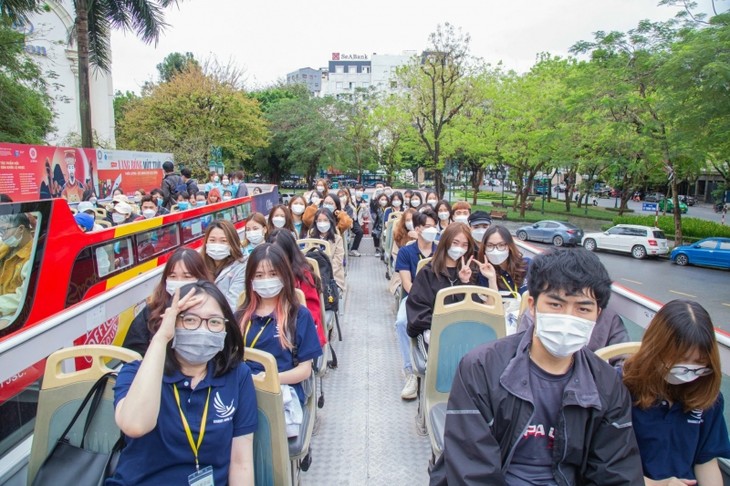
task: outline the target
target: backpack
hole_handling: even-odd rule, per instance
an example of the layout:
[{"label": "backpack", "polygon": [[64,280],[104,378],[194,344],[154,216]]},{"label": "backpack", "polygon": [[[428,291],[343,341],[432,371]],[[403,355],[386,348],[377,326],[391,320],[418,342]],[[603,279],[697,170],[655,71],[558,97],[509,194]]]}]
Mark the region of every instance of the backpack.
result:
[{"label": "backpack", "polygon": [[313,248],[307,251],[306,255],[317,261],[319,268],[325,307],[325,310],[338,311],[339,293],[336,282],[333,275],[333,268],[329,256],[320,248]]},{"label": "backpack", "polygon": [[183,181],[181,176],[177,174],[169,174],[165,176],[163,183],[165,186],[169,188],[170,198],[170,203],[173,204],[177,199],[178,195],[184,192],[187,192],[187,184]]}]

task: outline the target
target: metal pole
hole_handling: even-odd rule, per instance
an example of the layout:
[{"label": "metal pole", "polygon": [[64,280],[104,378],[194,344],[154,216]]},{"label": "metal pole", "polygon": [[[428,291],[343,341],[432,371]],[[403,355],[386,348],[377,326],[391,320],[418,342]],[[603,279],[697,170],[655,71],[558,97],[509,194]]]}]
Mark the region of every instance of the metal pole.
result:
[{"label": "metal pole", "polygon": [[545,200],[546,198],[545,194],[544,185],[543,188],[542,201],[541,214],[544,215]]}]

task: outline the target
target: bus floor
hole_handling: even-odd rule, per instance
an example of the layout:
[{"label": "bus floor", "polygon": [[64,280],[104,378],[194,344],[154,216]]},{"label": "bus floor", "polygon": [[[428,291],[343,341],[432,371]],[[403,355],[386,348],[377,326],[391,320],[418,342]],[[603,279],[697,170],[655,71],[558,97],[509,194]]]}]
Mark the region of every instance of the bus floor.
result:
[{"label": "bus floor", "polygon": [[317,432],[312,441],[312,464],[308,471],[301,474],[302,485],[420,485],[428,483],[427,467],[430,454],[429,438],[419,436],[416,431],[417,402],[403,402],[399,396],[404,383],[401,360],[394,328],[395,317],[393,296],[388,290],[389,281],[385,279],[385,266],[374,254],[372,238],[363,238],[360,249],[362,256],[358,258],[348,257],[348,294],[340,320],[344,340],[340,342],[335,336],[333,343],[338,359],[338,368],[329,372],[324,379],[325,406],[317,411],[320,421]]}]

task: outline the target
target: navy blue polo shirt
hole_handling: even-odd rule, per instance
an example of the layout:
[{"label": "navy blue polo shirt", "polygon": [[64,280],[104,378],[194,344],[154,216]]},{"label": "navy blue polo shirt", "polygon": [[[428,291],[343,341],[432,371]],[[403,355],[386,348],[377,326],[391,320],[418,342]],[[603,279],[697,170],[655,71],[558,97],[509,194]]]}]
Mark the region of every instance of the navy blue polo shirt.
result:
[{"label": "navy blue polo shirt", "polygon": [[[255,340],[254,348],[272,354],[276,360],[279,373],[294,369],[293,358],[291,351],[280,344],[278,329],[276,325],[274,314],[266,316],[254,316],[250,328],[246,333],[248,322],[243,327],[245,335],[245,346],[250,347]],[[322,355],[322,350],[317,333],[314,321],[310,312],[305,306],[300,305],[297,316],[295,344],[298,348],[298,354],[297,358],[300,363],[315,359]],[[264,371],[263,366],[256,362],[250,361],[249,366],[254,374]],[[306,397],[300,383],[293,386],[303,404]]]},{"label": "navy blue polo shirt", "polygon": [[[126,446],[122,451],[115,475],[106,482],[106,486],[133,485],[188,484],[188,476],[195,472],[195,458],[184,430],[172,386],[177,385],[184,414],[190,426],[193,438],[197,441],[206,400],[210,389],[210,400],[204,437],[199,452],[200,467],[213,466],[215,484],[227,484],[233,438],[256,432],[258,412],[251,370],[242,362],[237,368],[219,377],[213,377],[214,365],[211,360],[208,365],[208,372],[194,390],[190,388],[190,379],[177,370],[170,375],[163,375],[160,408],[156,427],[144,436],[135,439],[126,438]],[[119,373],[114,390],[115,407],[127,394],[142,361],[136,361],[124,365]]]},{"label": "navy blue polo shirt", "polygon": [[[412,283],[415,278],[418,264],[419,261],[427,257],[420,252],[417,241],[407,244],[399,249],[395,265],[395,272],[406,271],[410,271]],[[432,243],[432,251],[429,257],[433,256],[437,246],[435,243]],[[404,295],[408,295],[407,294],[404,290]]]},{"label": "navy blue polo shirt", "polygon": [[675,403],[670,407],[667,402],[660,402],[650,408],[643,410],[636,406],[632,406],[632,422],[640,453],[645,476],[655,480],[665,479],[672,476],[687,479],[695,479],[694,466],[705,463],[717,457],[730,458],[730,443],[727,429],[723,414],[724,400],[721,393],[714,405],[708,410],[694,410],[684,413],[681,403]]}]

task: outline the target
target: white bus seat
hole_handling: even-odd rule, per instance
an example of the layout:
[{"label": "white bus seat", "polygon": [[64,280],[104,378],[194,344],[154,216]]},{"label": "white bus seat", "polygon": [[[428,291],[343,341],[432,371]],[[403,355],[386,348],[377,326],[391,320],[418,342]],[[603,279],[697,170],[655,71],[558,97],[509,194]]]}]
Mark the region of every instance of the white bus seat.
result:
[{"label": "white bus seat", "polygon": [[245,360],[257,362],[264,367],[264,376],[256,375],[253,378],[256,394],[258,410],[258,427],[254,435],[253,453],[254,457],[255,485],[277,485],[292,484],[292,474],[283,408],[283,402],[277,366],[275,359],[271,354],[251,348],[245,348],[244,353]]},{"label": "white bus seat", "polygon": [[[127,362],[138,360],[142,358],[137,352],[124,348],[106,345],[81,345],[61,349],[53,353],[47,358],[39,398],[30,457],[28,467],[28,486],[32,483],[41,465],[53,448],[92,386],[102,375],[114,371],[106,365],[113,360]],[[103,392],[102,399],[86,436],[85,447],[98,452],[109,452],[120,437],[120,431],[116,424],[114,416],[112,380]],[[87,358],[92,360],[89,368],[71,372],[62,372],[62,363],[66,360],[76,360]],[[84,411],[69,434],[71,443],[78,446],[87,412]]]},{"label": "white bus seat", "polygon": [[313,238],[305,238],[301,239],[297,239],[297,243],[302,251],[305,255],[309,249],[316,248],[321,248],[327,254],[330,259],[333,257],[333,252],[332,243],[326,240],[319,239]]},{"label": "white bus seat", "polygon": [[[447,402],[455,373],[462,358],[477,346],[505,337],[507,333],[503,306],[499,293],[485,287],[468,285],[444,288],[436,296],[433,314],[424,387],[424,411],[434,459],[440,456],[443,446],[443,433]],[[446,304],[447,298],[463,294],[463,301]],[[486,295],[490,304],[486,304],[481,297]]]},{"label": "white bus seat", "polygon": [[641,345],[641,342],[625,342],[621,343],[618,343],[601,348],[595,351],[596,356],[606,361],[608,361],[620,356],[634,354],[638,351]]},{"label": "white bus seat", "polygon": [[109,228],[113,226],[112,223],[106,220],[99,219],[95,219],[95,224],[99,224],[101,226],[105,228]]},{"label": "white bus seat", "polygon": [[416,274],[424,267],[429,263],[431,262],[432,258],[433,257],[429,257],[419,260],[417,267]]},{"label": "white bus seat", "polygon": [[94,209],[95,215],[95,219],[101,219],[105,220],[107,217],[107,211],[105,208],[97,207],[95,208]]}]

